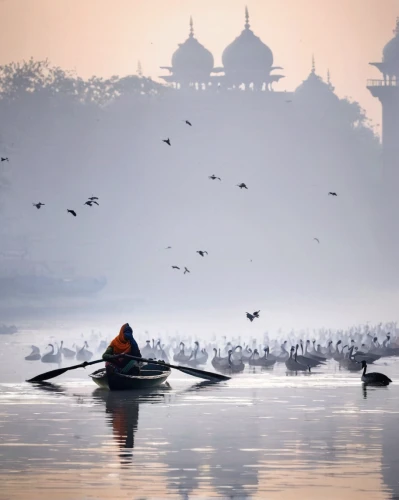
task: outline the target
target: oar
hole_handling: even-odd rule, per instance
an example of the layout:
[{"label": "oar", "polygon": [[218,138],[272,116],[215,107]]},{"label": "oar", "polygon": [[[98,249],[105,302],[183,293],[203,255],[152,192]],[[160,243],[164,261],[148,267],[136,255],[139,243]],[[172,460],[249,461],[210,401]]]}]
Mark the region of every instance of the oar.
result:
[{"label": "oar", "polygon": [[196,377],[216,382],[217,381],[223,381],[230,380],[230,377],[220,374],[192,368],[168,364],[162,361],[157,361],[133,356],[125,354],[122,356],[133,360],[156,364],[167,367],[176,369],[186,374]]},{"label": "oar", "polygon": [[[69,366],[70,367],[56,369],[39,375],[30,379],[26,382],[39,382],[51,379],[56,377],[70,370],[76,369],[82,367],[84,367],[98,363],[105,362],[104,358],[99,360],[89,362],[85,362],[81,364],[77,365]],[[122,357],[119,355],[117,356],[113,356],[113,358],[117,358]]]}]

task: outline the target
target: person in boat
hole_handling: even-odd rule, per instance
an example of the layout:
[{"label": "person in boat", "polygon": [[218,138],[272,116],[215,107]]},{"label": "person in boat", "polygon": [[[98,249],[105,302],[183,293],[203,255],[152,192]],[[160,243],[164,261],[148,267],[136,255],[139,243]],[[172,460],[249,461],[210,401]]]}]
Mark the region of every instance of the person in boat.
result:
[{"label": "person in boat", "polygon": [[[133,336],[133,330],[127,322],[121,328],[119,333],[111,342],[101,357],[106,361],[106,371],[117,372],[127,375],[136,375],[140,373],[140,369],[141,363],[135,360],[123,357],[123,354],[125,354],[137,357],[142,357],[137,343]],[[121,358],[114,358],[113,356],[117,355],[121,354]]]}]

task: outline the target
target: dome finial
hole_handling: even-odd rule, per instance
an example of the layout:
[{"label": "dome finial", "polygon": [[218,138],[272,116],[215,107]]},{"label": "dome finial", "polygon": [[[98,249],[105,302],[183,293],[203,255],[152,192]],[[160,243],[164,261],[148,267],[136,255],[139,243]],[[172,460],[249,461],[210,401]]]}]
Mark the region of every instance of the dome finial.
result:
[{"label": "dome finial", "polygon": [[315,74],[315,58],[313,53],[312,58],[312,66],[311,73],[314,74]]},{"label": "dome finial", "polygon": [[193,21],[192,16],[190,16],[190,32],[189,37],[191,38],[195,37],[194,36]]},{"label": "dome finial", "polygon": [[249,21],[249,15],[248,8],[246,5],[245,10],[245,21],[246,19],[245,25],[245,29],[249,29],[250,26]]}]

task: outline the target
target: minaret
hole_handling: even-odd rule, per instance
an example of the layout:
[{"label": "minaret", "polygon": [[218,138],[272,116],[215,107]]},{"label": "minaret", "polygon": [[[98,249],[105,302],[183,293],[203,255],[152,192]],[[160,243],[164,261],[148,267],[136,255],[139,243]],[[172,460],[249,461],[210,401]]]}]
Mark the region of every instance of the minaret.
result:
[{"label": "minaret", "polygon": [[395,37],[384,47],[383,54],[383,61],[378,63],[369,63],[378,68],[384,79],[375,80],[368,80],[367,87],[373,96],[380,100],[382,107],[382,136],[383,158],[383,177],[385,186],[395,189],[399,184],[399,77],[399,17],[394,31]]}]

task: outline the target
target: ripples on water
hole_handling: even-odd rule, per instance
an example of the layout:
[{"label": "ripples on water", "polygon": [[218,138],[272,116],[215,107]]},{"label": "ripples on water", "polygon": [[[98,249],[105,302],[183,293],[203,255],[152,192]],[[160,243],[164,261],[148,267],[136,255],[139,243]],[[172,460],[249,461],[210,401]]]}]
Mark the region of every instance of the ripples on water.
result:
[{"label": "ripples on water", "polygon": [[[197,379],[174,373],[169,379],[170,386],[141,393],[113,393],[97,389],[86,374],[96,368],[71,372],[42,385],[12,382],[0,384],[0,499],[10,499],[167,498],[260,498],[288,500],[301,498],[326,500],[391,499],[399,494],[399,442],[397,429],[399,413],[399,385],[393,384],[388,388],[363,388],[358,373],[354,374],[339,370],[337,364],[331,360],[326,369],[313,374],[287,375],[283,364],[270,371],[246,372],[223,384],[198,383]],[[394,380],[399,380],[399,363],[394,359],[379,362],[369,369],[384,372]],[[39,362],[28,369],[33,375],[54,368]]]}]

